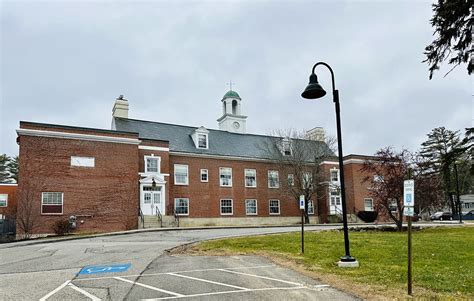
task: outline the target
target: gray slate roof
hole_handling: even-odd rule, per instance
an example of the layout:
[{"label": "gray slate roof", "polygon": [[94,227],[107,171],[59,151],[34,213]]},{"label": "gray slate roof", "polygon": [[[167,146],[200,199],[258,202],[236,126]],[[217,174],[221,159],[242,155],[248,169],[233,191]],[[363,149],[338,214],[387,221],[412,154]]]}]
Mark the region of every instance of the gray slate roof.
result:
[{"label": "gray slate roof", "polygon": [[[198,154],[202,154],[226,156],[263,159],[271,159],[270,152],[265,150],[266,145],[274,145],[274,140],[280,140],[281,138],[269,136],[250,134],[240,134],[219,130],[209,129],[208,139],[209,141],[209,149],[200,149],[196,148],[191,136],[198,127],[187,126],[140,120],[120,118],[114,117],[115,129],[119,131],[134,132],[139,133],[139,138],[144,139],[162,140],[169,141],[169,145],[170,151]],[[314,141],[307,142],[318,144],[319,147],[327,147],[324,142]]]}]

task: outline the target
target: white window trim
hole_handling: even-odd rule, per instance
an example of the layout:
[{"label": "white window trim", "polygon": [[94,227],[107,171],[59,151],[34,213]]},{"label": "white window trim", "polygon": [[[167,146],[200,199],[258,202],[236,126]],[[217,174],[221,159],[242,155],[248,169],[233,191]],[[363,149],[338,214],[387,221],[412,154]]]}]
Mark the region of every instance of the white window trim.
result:
[{"label": "white window trim", "polygon": [[[63,215],[64,209],[64,193],[60,192],[48,191],[43,191],[45,192],[41,192],[41,215]],[[61,193],[61,213],[43,213],[43,206],[54,205],[54,206],[58,206],[60,204],[43,204],[43,201],[44,193]]]},{"label": "white window trim", "polygon": [[[267,176],[268,188],[275,189],[276,189],[280,188],[280,184],[279,173],[277,170],[268,170]],[[270,173],[272,172],[276,172],[277,176],[277,186],[273,187],[270,186]]]},{"label": "white window trim", "polygon": [[[219,183],[220,187],[232,187],[233,183],[232,168],[230,167],[219,167]],[[223,185],[221,182],[221,175],[222,169],[230,169],[230,185]]]},{"label": "white window trim", "polygon": [[[287,183],[289,187],[294,187],[295,182],[294,181],[294,174],[288,174],[287,177]],[[290,182],[290,178],[292,179],[291,184]]]},{"label": "white window trim", "polygon": [[174,209],[176,213],[176,208],[177,200],[187,200],[187,212],[189,213],[185,214],[181,213],[177,213],[178,216],[189,216],[190,208],[189,202],[189,198],[174,198]]},{"label": "white window trim", "polygon": [[[185,186],[189,185],[189,168],[187,164],[174,164],[174,171],[173,169],[174,177],[174,185]],[[176,178],[176,166],[185,166],[186,168],[187,177],[186,178],[186,183],[177,183]]]},{"label": "white window trim", "polygon": [[[220,204],[219,202],[220,208],[220,215],[233,215],[233,199],[220,199]],[[222,213],[222,201],[224,201],[225,200],[230,200],[231,202],[231,211],[232,209],[231,213]]]},{"label": "white window trim", "polygon": [[310,212],[309,211],[309,210],[308,211],[308,215],[314,215],[315,213],[314,201],[313,200],[309,200],[308,204],[308,208],[309,209],[309,202],[313,203],[312,204],[312,210],[314,211]]},{"label": "white window trim", "polygon": [[[209,149],[209,141],[208,134],[206,133],[196,133],[196,135],[197,143],[196,148],[201,149]],[[206,139],[206,147],[200,147],[199,144],[199,135],[204,135]]]},{"label": "white window trim", "polygon": [[[161,172],[161,157],[159,156],[149,155],[151,156],[146,155],[145,157],[144,155],[144,170],[145,174],[160,174]],[[147,159],[149,159],[150,158],[156,159],[158,160],[157,167],[158,171],[156,172],[149,172],[147,166]]]},{"label": "white window trim", "polygon": [[[270,199],[268,205],[269,203],[269,215],[280,215],[281,211],[281,207],[280,200],[278,199]],[[271,201],[277,201],[278,203],[278,213],[272,213],[270,209],[271,207]]]},{"label": "white window trim", "polygon": [[8,207],[8,194],[0,194],[0,196],[6,196],[5,201],[5,206],[0,206],[0,208],[4,208]]},{"label": "white window trim", "polygon": [[[374,211],[374,205],[373,198],[364,198],[364,211]],[[371,206],[372,210],[366,210],[366,207],[367,209],[365,202],[367,201],[365,200],[370,200],[372,205]]]},{"label": "white window trim", "polygon": [[[245,211],[246,215],[252,215],[250,216],[258,215],[258,204],[257,199],[245,199]],[[247,201],[255,201],[255,211],[257,212],[253,213],[248,213],[247,210]]]},{"label": "white window trim", "polygon": [[[255,169],[244,169],[244,183],[246,188],[257,188],[257,170]],[[247,171],[254,171],[255,173],[255,186],[247,186],[246,177],[248,176],[246,175]]]},{"label": "white window trim", "polygon": [[[340,170],[337,168],[334,168],[330,169],[330,182],[333,183],[339,183],[340,181]],[[337,181],[333,181],[332,179],[332,175],[331,175],[333,171],[337,171],[337,175],[338,179]]]},{"label": "white window trim", "polygon": [[[203,182],[209,182],[209,173],[208,169],[200,169],[200,181]],[[202,179],[203,171],[205,171],[206,176],[206,180],[204,180]]]}]

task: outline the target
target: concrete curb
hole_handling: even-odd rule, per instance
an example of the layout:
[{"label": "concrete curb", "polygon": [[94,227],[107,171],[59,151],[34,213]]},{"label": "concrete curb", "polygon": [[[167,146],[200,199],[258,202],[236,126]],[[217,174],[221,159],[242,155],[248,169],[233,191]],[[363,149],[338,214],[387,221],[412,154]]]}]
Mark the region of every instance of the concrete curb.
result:
[{"label": "concrete curb", "polygon": [[[16,241],[4,243],[0,243],[0,249],[41,244],[55,243],[59,242],[94,238],[99,237],[118,236],[138,233],[157,232],[182,231],[204,230],[221,229],[249,229],[272,228],[299,227],[302,226],[299,224],[293,224],[289,225],[273,225],[257,226],[220,226],[198,227],[174,228],[157,228],[137,229],[124,231],[92,234],[88,235],[77,236],[73,234],[65,237],[42,238],[22,241]],[[355,226],[376,228],[386,226],[396,226],[392,223],[381,223],[377,224],[373,223],[348,223],[349,228]],[[315,224],[305,225],[306,229],[321,227],[342,227],[343,223],[333,223],[331,224]],[[415,228],[424,226],[429,227],[439,226],[432,223],[424,224],[426,223],[418,223],[413,225]],[[465,226],[465,224],[444,224],[442,225],[459,226]],[[262,234],[273,234],[273,232],[267,232]],[[284,233],[283,231],[278,233]]]}]

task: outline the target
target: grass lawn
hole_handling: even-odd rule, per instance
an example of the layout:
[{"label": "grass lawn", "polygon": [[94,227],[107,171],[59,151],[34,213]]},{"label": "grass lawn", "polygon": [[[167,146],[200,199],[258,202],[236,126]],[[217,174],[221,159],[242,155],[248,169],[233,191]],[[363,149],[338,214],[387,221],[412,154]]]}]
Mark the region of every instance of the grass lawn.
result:
[{"label": "grass lawn", "polygon": [[[406,298],[407,264],[407,233],[370,231],[366,232],[350,232],[351,253],[360,263],[360,268],[342,269],[337,267],[338,258],[344,254],[343,231],[325,231],[323,232],[305,232],[305,255],[300,254],[301,248],[300,233],[292,233],[207,241],[193,247],[192,251],[211,254],[256,254],[268,256],[280,262],[284,261],[301,270],[332,285],[352,292],[364,298]],[[452,299],[464,298],[469,299],[474,298],[474,226],[466,227],[432,228],[413,232],[413,289],[415,297],[438,297]]]}]

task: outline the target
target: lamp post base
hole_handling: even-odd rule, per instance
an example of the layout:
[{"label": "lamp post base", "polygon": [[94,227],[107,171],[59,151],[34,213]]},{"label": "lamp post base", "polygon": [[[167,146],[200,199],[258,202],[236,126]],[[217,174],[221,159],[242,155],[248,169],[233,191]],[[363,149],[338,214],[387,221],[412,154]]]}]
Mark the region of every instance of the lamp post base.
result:
[{"label": "lamp post base", "polygon": [[338,261],[338,266],[343,268],[348,267],[359,267],[359,263],[356,259],[351,256],[346,255],[342,257],[341,256],[339,263]]},{"label": "lamp post base", "polygon": [[354,261],[344,261],[340,260],[338,263],[338,267],[343,268],[355,268],[359,267],[359,263],[358,261],[354,259]]}]

